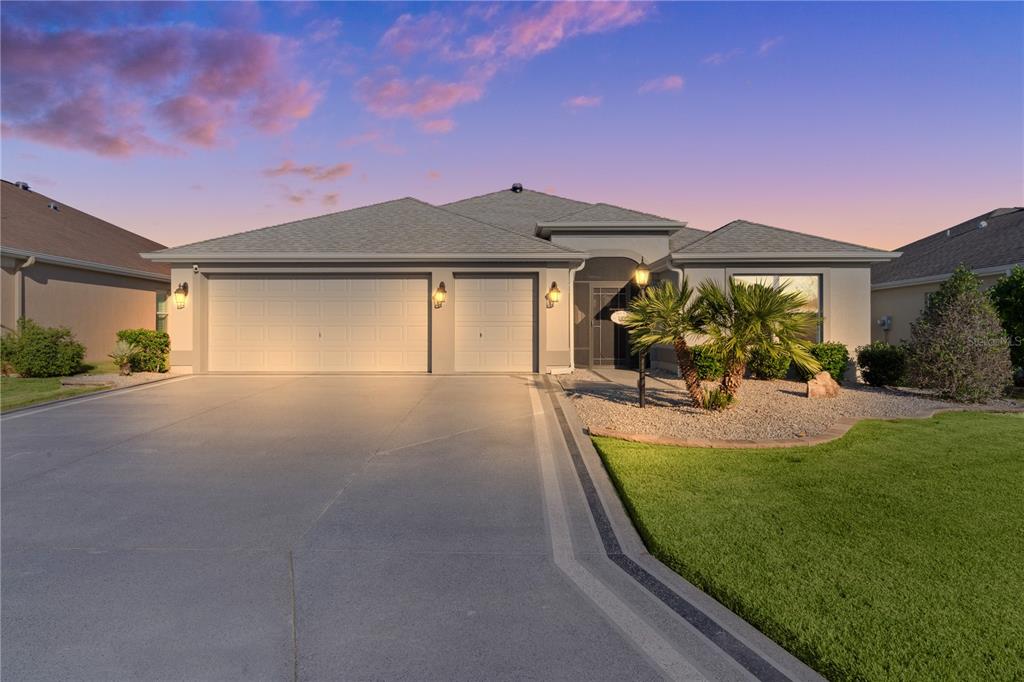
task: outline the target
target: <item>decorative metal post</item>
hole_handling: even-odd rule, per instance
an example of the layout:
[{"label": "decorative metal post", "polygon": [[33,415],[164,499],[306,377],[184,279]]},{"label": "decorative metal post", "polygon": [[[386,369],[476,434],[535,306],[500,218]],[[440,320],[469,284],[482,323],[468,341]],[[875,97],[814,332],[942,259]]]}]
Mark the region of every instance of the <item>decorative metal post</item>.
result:
[{"label": "decorative metal post", "polygon": [[639,356],[639,376],[638,381],[639,407],[643,409],[646,405],[646,388],[645,377],[646,379],[645,365],[646,353],[641,353]]},{"label": "decorative metal post", "polygon": [[[639,355],[639,374],[637,386],[638,387],[639,407],[643,409],[646,405],[646,353],[642,352]],[[642,296],[650,281],[650,268],[644,263],[643,256],[634,273],[634,281],[640,289]]]}]

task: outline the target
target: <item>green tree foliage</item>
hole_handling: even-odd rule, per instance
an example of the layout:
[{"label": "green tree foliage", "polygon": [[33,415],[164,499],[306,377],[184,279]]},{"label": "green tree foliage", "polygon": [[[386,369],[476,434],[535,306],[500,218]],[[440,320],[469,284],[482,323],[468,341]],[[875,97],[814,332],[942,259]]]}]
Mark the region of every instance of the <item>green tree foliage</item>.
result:
[{"label": "green tree foliage", "polygon": [[131,371],[146,372],[166,372],[169,368],[169,356],[170,346],[169,335],[165,332],[141,328],[137,329],[128,329],[117,331],[117,339],[136,347],[137,351],[131,359]]},{"label": "green tree foliage", "polygon": [[1017,265],[1009,274],[1000,277],[988,293],[1010,342],[1011,361],[1014,367],[1020,369],[1024,368],[1024,266]]},{"label": "green tree foliage", "polygon": [[0,347],[0,361],[23,377],[53,377],[70,375],[80,370],[86,348],[76,340],[70,329],[63,327],[43,327],[28,319],[19,320],[17,330],[4,335]]}]

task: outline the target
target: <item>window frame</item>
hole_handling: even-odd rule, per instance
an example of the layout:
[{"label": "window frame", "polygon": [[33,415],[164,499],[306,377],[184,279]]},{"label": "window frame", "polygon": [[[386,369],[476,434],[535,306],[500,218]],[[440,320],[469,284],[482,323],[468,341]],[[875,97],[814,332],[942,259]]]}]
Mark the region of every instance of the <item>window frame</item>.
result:
[{"label": "window frame", "polygon": [[155,313],[155,323],[154,330],[159,331],[167,332],[167,327],[168,309],[167,304],[171,295],[169,291],[164,292],[156,292]]},{"label": "window frame", "polygon": [[825,277],[823,272],[792,272],[788,273],[770,272],[733,272],[729,274],[730,279],[751,277],[774,278],[772,286],[777,286],[783,279],[797,277],[816,277],[818,282],[817,302],[818,308],[817,312],[818,320],[816,327],[816,334],[815,343],[823,343],[824,335],[824,291]]}]

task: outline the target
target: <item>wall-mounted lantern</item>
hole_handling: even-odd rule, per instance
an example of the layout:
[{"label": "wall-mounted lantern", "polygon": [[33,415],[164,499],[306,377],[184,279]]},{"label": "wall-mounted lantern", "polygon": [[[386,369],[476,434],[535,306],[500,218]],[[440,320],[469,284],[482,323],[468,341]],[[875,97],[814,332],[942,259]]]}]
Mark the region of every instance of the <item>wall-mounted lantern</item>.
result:
[{"label": "wall-mounted lantern", "polygon": [[442,280],[432,295],[433,307],[437,309],[441,308],[447,298],[447,293],[445,284]]},{"label": "wall-mounted lantern", "polygon": [[552,282],[551,287],[545,295],[547,309],[553,308],[561,299],[561,292],[556,282]]},{"label": "wall-mounted lantern", "polygon": [[188,295],[188,286],[187,282],[181,282],[174,292],[174,300],[177,309],[185,309],[186,300]]},{"label": "wall-mounted lantern", "polygon": [[640,262],[634,272],[634,280],[637,286],[643,289],[647,287],[650,281],[650,268],[644,263],[643,256]]}]

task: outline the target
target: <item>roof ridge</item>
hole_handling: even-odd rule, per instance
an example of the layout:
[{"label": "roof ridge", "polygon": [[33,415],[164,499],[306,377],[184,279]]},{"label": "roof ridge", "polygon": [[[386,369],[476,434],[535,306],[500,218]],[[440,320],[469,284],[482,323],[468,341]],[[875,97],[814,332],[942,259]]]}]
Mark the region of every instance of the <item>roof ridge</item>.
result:
[{"label": "roof ridge", "polygon": [[[553,198],[576,203],[586,204],[589,206],[597,205],[592,203],[553,194],[530,188],[524,188],[523,191],[542,195]],[[444,205],[456,204],[493,195],[512,191],[509,189],[500,189],[480,194],[449,202]]]},{"label": "roof ridge", "polygon": [[702,237],[684,246],[679,251],[692,247],[708,239],[719,232],[734,226],[737,223],[742,221],[738,220],[733,220],[713,230],[709,231]]},{"label": "roof ridge", "polygon": [[743,222],[752,225],[789,234],[794,234],[806,237],[810,237],[842,245],[856,247],[862,249],[876,251],[883,250],[872,247],[868,247],[863,245],[836,239],[815,234],[782,228],[752,221],[741,219],[733,222]]},{"label": "roof ridge", "polygon": [[[928,234],[900,247],[899,251],[937,237],[941,237],[944,232],[952,231],[959,227],[973,223],[980,220],[1001,218],[1020,211],[1024,211],[1024,207],[999,207],[964,220],[945,228],[941,228],[933,233]],[[1001,210],[1006,210],[1006,212],[995,216],[991,214]],[[954,236],[959,236],[970,233],[965,231]],[[941,240],[936,240],[936,246],[941,246]]]},{"label": "roof ridge", "polygon": [[534,236],[527,235],[511,229],[483,221],[476,218],[469,217],[448,209],[442,206],[427,204],[437,209],[464,219],[471,220],[484,226],[500,230],[524,239],[535,241],[568,253],[581,253],[579,252],[553,243],[553,242]]}]

